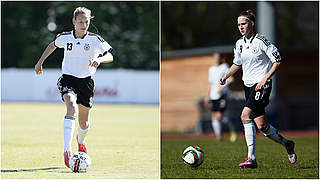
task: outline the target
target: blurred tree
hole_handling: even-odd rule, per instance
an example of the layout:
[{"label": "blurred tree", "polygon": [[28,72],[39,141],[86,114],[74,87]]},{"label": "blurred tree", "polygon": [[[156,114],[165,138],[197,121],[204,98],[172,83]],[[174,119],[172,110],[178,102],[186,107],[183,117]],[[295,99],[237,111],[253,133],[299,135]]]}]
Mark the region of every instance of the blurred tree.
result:
[{"label": "blurred tree", "polygon": [[[35,64],[48,44],[54,40],[56,35],[64,31],[69,31],[74,28],[71,21],[74,9],[80,6],[84,6],[91,9],[94,18],[91,23],[89,31],[100,35],[114,48],[115,52],[114,57],[115,61],[110,64],[106,64],[100,65],[104,68],[118,68],[154,70],[159,70],[159,21],[158,2],[2,2],[2,63],[2,67],[14,67],[33,68]],[[63,55],[63,49],[58,49],[44,62],[44,67],[56,68],[61,66]],[[51,22],[51,26],[47,26]]]},{"label": "blurred tree", "polygon": [[[247,2],[239,1],[231,2],[233,1],[217,2],[212,1],[208,2],[162,2],[161,12],[161,22],[162,50],[166,51],[182,49],[194,48],[224,45],[233,45],[241,36],[237,28],[236,21],[240,12],[245,10],[250,9],[256,12],[257,2],[252,1]],[[302,1],[300,2],[281,2],[273,1],[270,3],[274,6],[276,14],[276,21],[277,43],[281,49],[285,48],[292,51],[296,48],[309,48],[317,49],[319,36],[319,2]]]}]

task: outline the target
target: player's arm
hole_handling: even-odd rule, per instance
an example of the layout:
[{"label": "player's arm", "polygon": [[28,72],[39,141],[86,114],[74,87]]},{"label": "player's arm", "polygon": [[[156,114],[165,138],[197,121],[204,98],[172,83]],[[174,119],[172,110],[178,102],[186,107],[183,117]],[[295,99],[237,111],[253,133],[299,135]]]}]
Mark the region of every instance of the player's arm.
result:
[{"label": "player's arm", "polygon": [[36,74],[42,74],[43,70],[42,72],[42,65],[43,63],[47,58],[56,48],[56,45],[55,47],[54,42],[51,42],[44,51],[42,55],[35,66],[35,70]]},{"label": "player's arm", "polygon": [[223,90],[224,89],[230,85],[234,80],[234,77],[232,76],[230,77],[229,78],[227,82],[226,80],[226,82],[224,85],[220,86],[219,90],[218,88],[218,93],[221,93]]},{"label": "player's arm", "polygon": [[260,44],[261,49],[265,52],[268,57],[273,64],[269,71],[268,72],[264,77],[257,85],[255,89],[257,91],[263,88],[266,83],[268,79],[270,79],[277,70],[279,67],[281,63],[281,59],[282,60],[279,52],[277,48],[271,43],[266,39],[263,40],[265,41],[261,41]]},{"label": "player's arm", "polygon": [[261,81],[258,83],[255,89],[257,91],[263,88],[268,79],[270,79],[278,69],[281,63],[279,60],[278,62],[274,62],[271,68]]},{"label": "player's arm", "polygon": [[89,66],[92,66],[97,68],[100,64],[101,63],[109,63],[113,62],[113,56],[111,52],[113,50],[110,50],[106,52],[105,51],[104,55],[100,56],[101,57],[93,58],[93,59],[89,61]]},{"label": "player's arm", "polygon": [[221,85],[225,85],[226,84],[226,80],[230,77],[234,75],[241,67],[241,66],[234,64],[232,64],[232,65],[226,74],[221,78],[220,78],[219,82]]},{"label": "player's arm", "polygon": [[211,85],[209,82],[208,88],[208,92],[207,96],[205,96],[204,102],[206,107],[208,107],[210,99],[210,97]]}]

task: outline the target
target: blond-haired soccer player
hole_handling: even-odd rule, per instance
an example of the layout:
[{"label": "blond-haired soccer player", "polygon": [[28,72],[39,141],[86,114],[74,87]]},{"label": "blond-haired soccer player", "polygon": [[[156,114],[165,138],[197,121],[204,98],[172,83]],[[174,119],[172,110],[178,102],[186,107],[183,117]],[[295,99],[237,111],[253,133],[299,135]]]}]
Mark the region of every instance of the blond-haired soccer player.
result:
[{"label": "blond-haired soccer player", "polygon": [[69,160],[72,153],[71,144],[75,126],[76,115],[78,114],[79,125],[77,137],[78,147],[78,151],[87,153],[85,138],[87,136],[89,129],[89,112],[92,105],[92,99],[94,95],[94,81],[92,77],[100,63],[109,63],[113,61],[112,48],[105,40],[98,35],[88,32],[90,22],[93,17],[90,10],[84,7],[79,7],[74,10],[72,21],[74,27],[73,31],[63,32],[57,35],[55,40],[49,44],[35,66],[35,70],[36,74],[42,74],[43,72],[42,65],[48,56],[57,48],[64,48],[64,56],[62,64],[62,74],[58,81],[57,85],[63,100],[66,106],[67,112],[64,118],[64,161],[66,166],[69,167]]}]

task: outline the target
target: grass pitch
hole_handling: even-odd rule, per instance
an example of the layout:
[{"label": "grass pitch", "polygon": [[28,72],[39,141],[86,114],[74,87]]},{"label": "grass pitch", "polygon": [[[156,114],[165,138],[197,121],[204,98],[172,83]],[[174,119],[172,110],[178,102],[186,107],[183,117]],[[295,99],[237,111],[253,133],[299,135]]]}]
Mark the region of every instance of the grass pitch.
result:
[{"label": "grass pitch", "polygon": [[[56,178],[70,179],[75,178],[81,178],[88,179],[97,178],[101,179],[110,178],[125,178],[129,179],[138,178],[160,178],[159,165],[159,110],[158,106],[128,105],[107,105],[95,104],[90,112],[90,130],[86,140],[89,155],[92,161],[92,165],[87,173],[73,173],[64,165],[63,154],[63,118],[66,112],[64,104],[60,103],[56,104],[44,103],[37,104],[33,103],[2,103],[1,108],[1,178],[13,178],[17,179],[24,178],[34,179],[39,178],[45,179]],[[77,120],[73,141],[73,153],[77,150],[76,138],[78,122]]]},{"label": "grass pitch", "polygon": [[[210,178],[214,179],[219,178],[245,179],[254,178],[274,178],[278,179],[287,178],[292,179],[319,178],[319,153],[318,138],[293,138],[296,146],[295,151],[298,157],[298,161],[293,165],[289,163],[286,150],[281,145],[266,138],[257,138],[256,147],[256,156],[258,165],[258,169],[241,169],[238,167],[239,163],[244,161],[244,159],[247,155],[247,147],[244,139],[240,139],[233,143],[226,140],[221,142],[216,140],[200,139],[196,140],[180,139],[161,139],[161,178],[169,178],[173,179],[178,178],[194,178],[201,179]],[[190,145],[199,145],[204,152],[204,163],[197,168],[191,168],[184,164],[182,158],[181,158],[183,150]]]}]

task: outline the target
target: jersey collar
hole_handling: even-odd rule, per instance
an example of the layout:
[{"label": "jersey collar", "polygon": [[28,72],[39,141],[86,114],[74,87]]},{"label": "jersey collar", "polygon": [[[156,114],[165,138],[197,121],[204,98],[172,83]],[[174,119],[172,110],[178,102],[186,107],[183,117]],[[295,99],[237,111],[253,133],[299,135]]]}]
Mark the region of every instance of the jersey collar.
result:
[{"label": "jersey collar", "polygon": [[251,39],[248,39],[244,36],[243,37],[245,43],[247,43],[247,39],[248,40],[251,44],[253,40],[257,34],[256,32],[255,34],[251,35],[253,36],[249,38]]},{"label": "jersey collar", "polygon": [[74,39],[80,39],[84,39],[88,33],[88,30],[86,33],[83,37],[79,38],[76,37],[75,35],[75,31],[73,29],[72,32]]}]

